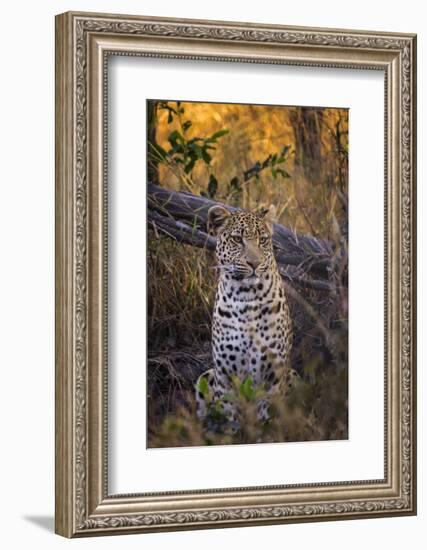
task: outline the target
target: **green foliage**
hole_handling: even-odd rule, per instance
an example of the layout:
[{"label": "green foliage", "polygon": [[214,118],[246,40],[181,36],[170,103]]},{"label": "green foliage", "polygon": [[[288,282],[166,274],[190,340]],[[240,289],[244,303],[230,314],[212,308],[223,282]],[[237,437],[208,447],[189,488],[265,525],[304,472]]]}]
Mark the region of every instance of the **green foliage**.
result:
[{"label": "green foliage", "polygon": [[205,376],[201,377],[198,384],[197,389],[203,396],[204,400],[208,400],[209,396],[209,386],[207,380]]},{"label": "green foliage", "polygon": [[279,176],[286,179],[291,177],[290,173],[283,167],[289,159],[291,152],[290,146],[286,145],[278,153],[270,154],[262,161],[257,161],[247,170],[240,176],[234,176],[229,182],[227,192],[229,202],[230,201],[237,205],[241,199],[244,188],[248,188],[252,180],[253,181],[260,182],[261,174],[266,172],[270,173],[274,180]]},{"label": "green foliage", "polygon": [[240,390],[240,394],[249,402],[249,401],[253,401],[255,397],[255,393],[254,384],[252,379],[249,375],[241,384],[239,390]]},{"label": "green foliage", "polygon": [[[150,440],[149,447],[238,444],[246,444],[267,442],[338,440],[348,438],[347,397],[348,386],[347,369],[331,367],[328,371],[319,372],[314,381],[303,377],[296,382],[287,397],[276,395],[270,400],[270,419],[266,421],[260,420],[257,415],[257,402],[266,395],[262,389],[253,387],[249,377],[242,383],[237,383],[235,388],[221,401],[209,401],[207,415],[202,423],[196,416],[191,392],[187,395],[188,405],[184,408],[179,408],[176,414],[167,415]],[[229,402],[239,411],[240,423],[237,427],[229,422],[224,409]]]},{"label": "green foliage", "polygon": [[287,160],[291,149],[289,145],[285,145],[279,153],[271,154],[261,162],[257,161],[250,169],[244,172],[244,181],[247,181],[254,177],[259,181],[260,174],[263,170],[270,169],[273,177],[275,180],[279,174],[284,178],[290,178],[290,175],[281,165],[285,164]]},{"label": "green foliage", "polygon": [[229,133],[229,130],[225,129],[218,131],[207,137],[188,137],[188,132],[192,125],[192,120],[184,120],[185,109],[181,106],[181,102],[176,102],[176,108],[172,107],[171,102],[159,102],[159,109],[167,110],[168,114],[168,124],[173,123],[175,116],[179,125],[179,130],[175,130],[170,133],[168,137],[168,141],[170,145],[170,149],[166,151],[157,144],[156,151],[160,156],[161,162],[172,162],[181,165],[185,174],[189,175],[200,160],[207,165],[211,164],[212,157],[210,151],[215,151],[219,139]]},{"label": "green foliage", "polygon": [[259,181],[262,172],[269,172],[274,180],[278,177],[291,178],[290,174],[284,167],[291,153],[291,147],[287,145],[283,146],[280,151],[268,155],[264,160],[255,162],[253,166],[228,180],[223,182],[223,196],[218,196],[219,188],[219,181],[211,168],[213,153],[217,148],[219,139],[229,134],[229,129],[218,130],[207,136],[194,136],[190,138],[188,132],[193,126],[193,122],[189,119],[184,119],[185,109],[180,102],[158,102],[158,109],[167,111],[168,115],[167,120],[168,124],[177,122],[178,128],[171,131],[168,135],[167,139],[170,149],[166,150],[158,144],[149,144],[150,154],[157,163],[161,163],[178,173],[182,170],[182,179],[186,188],[190,182],[190,188],[194,193],[194,186],[191,179],[194,170],[199,162],[203,163],[210,168],[206,189],[199,189],[201,195],[212,199],[216,198],[222,200],[228,197],[231,202],[236,203],[241,196],[244,186],[248,186],[252,179]]}]

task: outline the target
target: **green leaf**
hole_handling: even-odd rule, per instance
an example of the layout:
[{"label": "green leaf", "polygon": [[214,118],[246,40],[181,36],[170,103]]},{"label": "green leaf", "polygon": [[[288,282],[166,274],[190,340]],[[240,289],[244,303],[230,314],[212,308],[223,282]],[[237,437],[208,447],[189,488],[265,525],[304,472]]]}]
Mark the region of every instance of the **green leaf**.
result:
[{"label": "green leaf", "polygon": [[286,171],[282,169],[278,168],[277,170],[276,168],[276,172],[282,175],[282,177],[286,178],[290,178],[291,177],[289,173]]},{"label": "green leaf", "polygon": [[184,144],[185,141],[183,137],[178,130],[175,130],[169,135],[168,140],[171,144],[173,147],[178,141],[183,144]]},{"label": "green leaf", "polygon": [[202,158],[206,164],[210,164],[210,163],[212,159],[211,155],[204,149],[201,149]]},{"label": "green leaf", "polygon": [[248,401],[254,400],[253,399],[255,395],[255,392],[252,378],[251,377],[247,377],[240,387],[240,392],[243,397]]},{"label": "green leaf", "polygon": [[168,153],[173,155],[177,153],[179,154],[183,154],[184,150],[183,146],[182,145],[175,142],[175,143],[172,148]]},{"label": "green leaf", "polygon": [[212,173],[209,178],[208,189],[209,196],[212,198],[214,198],[218,188],[218,182],[214,175]]},{"label": "green leaf", "polygon": [[206,377],[202,376],[199,380],[197,390],[202,394],[205,399],[208,397],[209,393],[209,386]]},{"label": "green leaf", "polygon": [[210,138],[211,140],[215,140],[229,133],[229,130],[227,129],[223,129],[214,133]]},{"label": "green leaf", "polygon": [[194,157],[196,159],[201,159],[202,157],[202,148],[198,145],[195,143],[188,142],[187,145],[187,147],[189,151],[190,156]]},{"label": "green leaf", "polygon": [[188,120],[184,122],[182,126],[183,131],[185,132],[192,126],[192,122],[189,120]]},{"label": "green leaf", "polygon": [[187,174],[189,174],[192,170],[194,167],[195,163],[195,159],[193,158],[191,158],[190,162],[185,166],[184,171]]}]

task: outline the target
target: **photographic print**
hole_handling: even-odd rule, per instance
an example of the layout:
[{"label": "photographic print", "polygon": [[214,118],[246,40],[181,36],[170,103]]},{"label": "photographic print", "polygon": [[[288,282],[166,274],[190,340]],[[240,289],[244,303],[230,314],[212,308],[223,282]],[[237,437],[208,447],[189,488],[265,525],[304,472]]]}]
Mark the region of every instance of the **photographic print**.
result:
[{"label": "photographic print", "polygon": [[348,109],[338,108],[205,103],[150,99],[147,103],[148,242],[147,246],[148,314],[148,370],[147,377],[148,443],[149,448],[348,439]]}]

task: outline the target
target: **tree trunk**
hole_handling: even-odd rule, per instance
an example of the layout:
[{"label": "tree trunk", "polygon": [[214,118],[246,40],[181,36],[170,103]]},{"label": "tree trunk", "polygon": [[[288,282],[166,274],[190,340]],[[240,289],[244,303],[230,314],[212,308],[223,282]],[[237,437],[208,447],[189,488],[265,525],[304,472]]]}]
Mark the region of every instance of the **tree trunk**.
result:
[{"label": "tree trunk", "polygon": [[151,100],[147,100],[147,152],[146,150],[147,158],[147,173],[148,181],[157,184],[159,183],[158,164],[158,160],[153,154],[157,145],[156,135],[157,121],[157,101]]},{"label": "tree trunk", "polygon": [[318,182],[322,172],[321,151],[321,134],[320,130],[322,113],[321,109],[309,108],[297,108],[290,113],[290,119],[292,124],[295,137],[295,162],[301,166],[306,178],[314,184]]}]

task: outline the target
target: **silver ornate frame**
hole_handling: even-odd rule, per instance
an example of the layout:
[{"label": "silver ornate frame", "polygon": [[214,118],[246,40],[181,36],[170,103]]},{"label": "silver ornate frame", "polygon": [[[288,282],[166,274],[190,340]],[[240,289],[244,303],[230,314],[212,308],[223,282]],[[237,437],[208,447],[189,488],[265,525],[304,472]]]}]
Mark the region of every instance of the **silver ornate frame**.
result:
[{"label": "silver ornate frame", "polygon": [[[68,537],[154,531],[416,514],[416,451],[415,320],[416,299],[415,166],[416,42],[415,35],[322,29],[80,13],[66,13],[56,17],[56,461],[56,532]],[[297,64],[302,66],[364,68],[385,72],[386,253],[386,366],[385,479],[288,486],[123,495],[108,495],[106,472],[107,462],[106,339],[105,234],[106,174],[106,60],[109,55],[133,55],[236,62]]]}]

